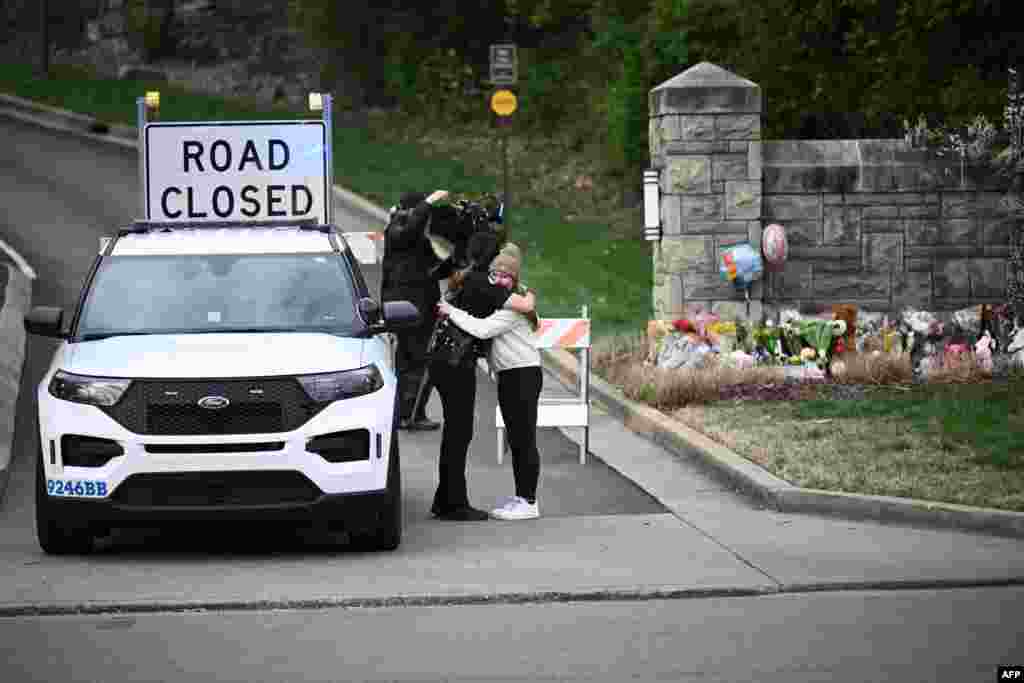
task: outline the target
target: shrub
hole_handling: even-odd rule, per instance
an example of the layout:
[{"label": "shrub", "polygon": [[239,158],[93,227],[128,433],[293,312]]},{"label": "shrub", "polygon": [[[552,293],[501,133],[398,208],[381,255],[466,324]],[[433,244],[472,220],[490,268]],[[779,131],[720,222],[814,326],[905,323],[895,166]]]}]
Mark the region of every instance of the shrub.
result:
[{"label": "shrub", "polygon": [[877,385],[909,383],[914,379],[909,354],[880,353],[877,355],[852,352],[843,354],[838,358],[845,366],[844,372],[833,377],[835,382],[845,384],[862,384]]},{"label": "shrub", "polygon": [[966,354],[958,358],[947,359],[942,367],[928,373],[927,380],[933,383],[978,383],[991,379],[992,373],[982,367],[973,354]]}]

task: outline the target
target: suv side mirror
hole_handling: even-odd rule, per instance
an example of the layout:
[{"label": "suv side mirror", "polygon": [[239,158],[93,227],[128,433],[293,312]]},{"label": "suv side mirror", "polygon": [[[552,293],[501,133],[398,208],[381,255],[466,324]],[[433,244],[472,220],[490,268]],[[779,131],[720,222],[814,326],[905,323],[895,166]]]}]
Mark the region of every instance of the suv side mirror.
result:
[{"label": "suv side mirror", "polygon": [[369,297],[363,297],[358,302],[358,310],[363,319],[371,326],[379,322],[381,313],[381,308],[377,301]]},{"label": "suv side mirror", "polygon": [[383,318],[384,326],[387,331],[391,331],[401,329],[406,329],[417,326],[421,322],[422,318],[421,313],[415,305],[408,301],[392,301],[383,303]]},{"label": "suv side mirror", "polygon": [[63,331],[63,309],[59,307],[35,306],[24,318],[24,328],[30,334],[61,339],[66,337]]}]

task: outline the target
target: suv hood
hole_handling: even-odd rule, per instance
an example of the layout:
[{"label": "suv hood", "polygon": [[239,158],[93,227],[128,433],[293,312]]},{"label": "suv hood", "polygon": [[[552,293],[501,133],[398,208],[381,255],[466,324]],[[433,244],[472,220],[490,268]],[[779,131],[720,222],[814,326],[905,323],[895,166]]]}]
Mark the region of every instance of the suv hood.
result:
[{"label": "suv hood", "polygon": [[339,337],[322,333],[235,333],[213,334],[124,336],[67,345],[60,367],[68,372],[85,375],[131,378],[204,378],[249,377],[306,374],[346,370],[364,366],[365,339]]}]

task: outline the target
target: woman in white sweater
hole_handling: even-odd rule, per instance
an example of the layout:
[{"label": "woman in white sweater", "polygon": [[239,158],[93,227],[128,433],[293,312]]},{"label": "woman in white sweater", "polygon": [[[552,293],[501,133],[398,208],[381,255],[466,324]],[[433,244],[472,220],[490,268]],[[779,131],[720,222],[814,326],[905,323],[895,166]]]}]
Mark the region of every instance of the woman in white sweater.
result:
[{"label": "woman in white sweater", "polygon": [[[491,369],[497,375],[499,404],[505,424],[512,455],[516,494],[490,513],[494,518],[508,520],[534,519],[540,516],[536,497],[540,466],[540,459],[536,443],[537,408],[542,385],[539,353],[535,345],[535,333],[539,324],[535,313],[527,315],[508,309],[499,309],[486,318],[478,318],[443,301],[438,307],[439,313],[450,317],[451,322],[472,335],[482,339],[493,339],[488,358]],[[492,282],[510,288],[517,287],[521,263],[518,247],[508,244],[491,263],[489,276]]]}]

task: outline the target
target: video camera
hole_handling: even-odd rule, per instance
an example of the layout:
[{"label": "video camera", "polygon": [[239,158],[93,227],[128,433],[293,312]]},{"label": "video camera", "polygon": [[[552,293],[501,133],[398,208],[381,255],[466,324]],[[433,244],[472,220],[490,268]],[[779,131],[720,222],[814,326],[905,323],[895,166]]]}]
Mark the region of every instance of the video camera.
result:
[{"label": "video camera", "polygon": [[485,195],[478,199],[461,198],[431,207],[430,219],[426,228],[426,235],[435,254],[443,262],[437,269],[459,270],[470,266],[478,255],[473,254],[470,246],[473,236],[479,233],[493,233],[497,239],[498,249],[506,240],[506,232],[503,225],[503,205],[494,195]]}]

